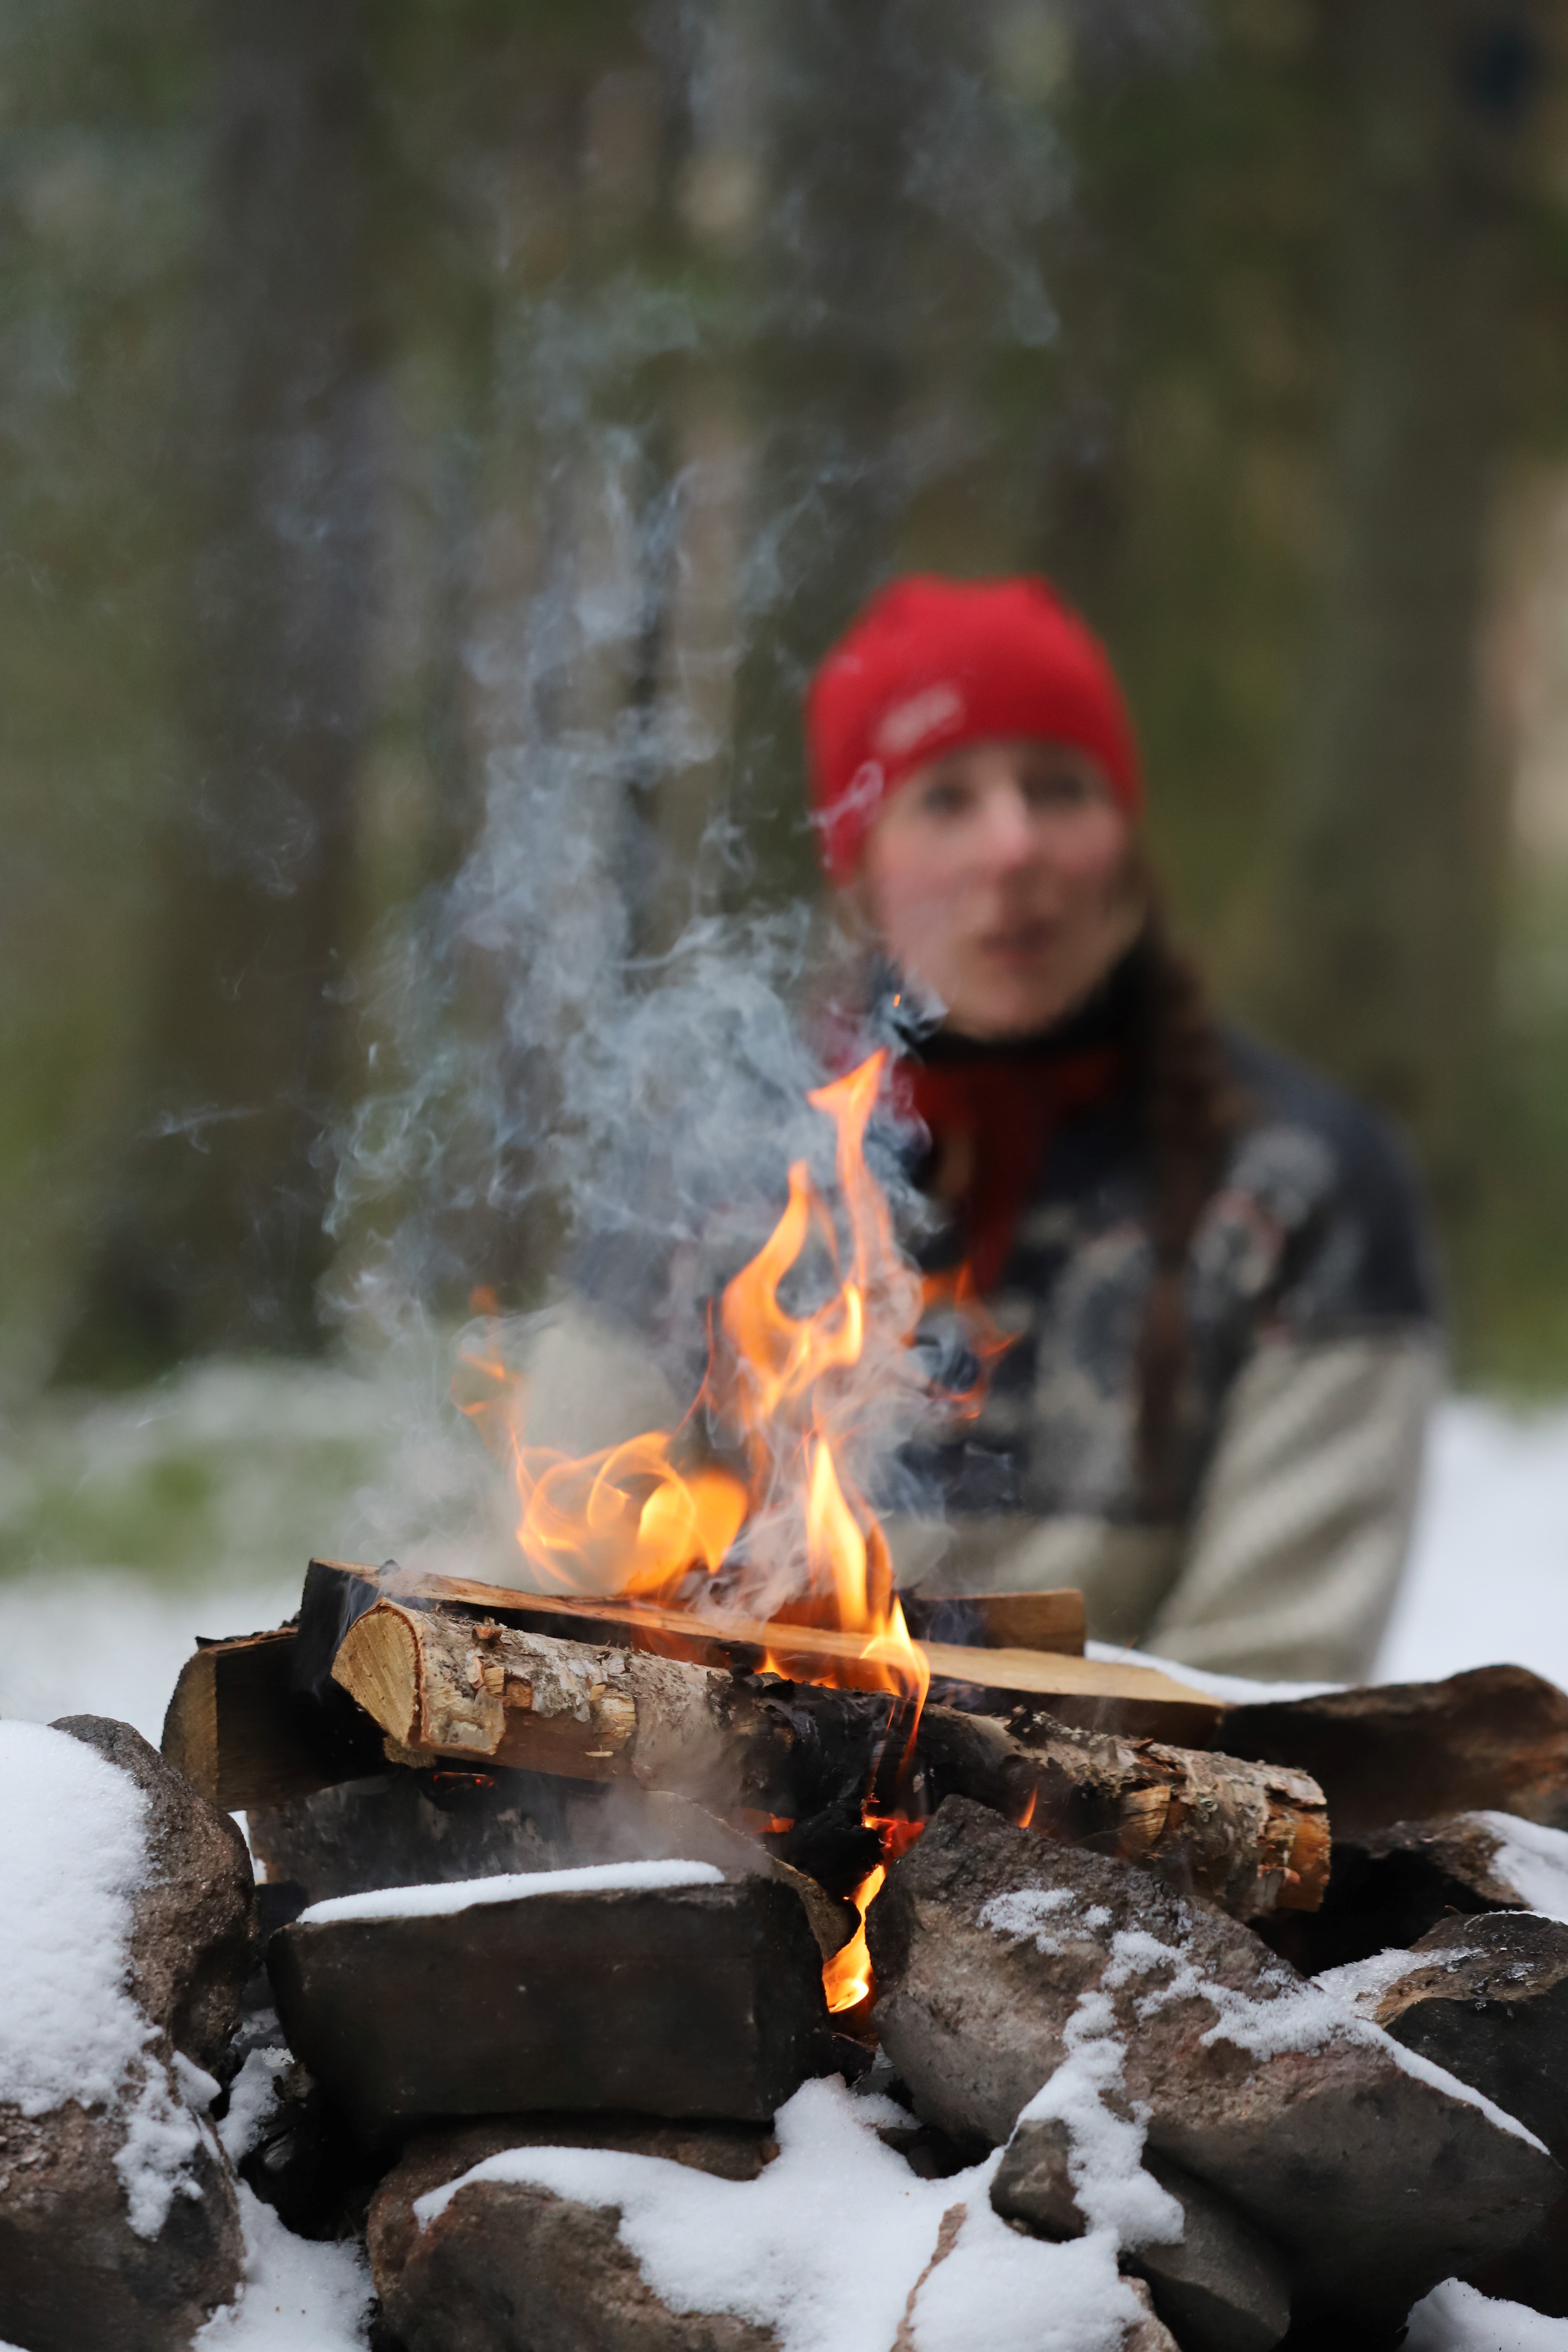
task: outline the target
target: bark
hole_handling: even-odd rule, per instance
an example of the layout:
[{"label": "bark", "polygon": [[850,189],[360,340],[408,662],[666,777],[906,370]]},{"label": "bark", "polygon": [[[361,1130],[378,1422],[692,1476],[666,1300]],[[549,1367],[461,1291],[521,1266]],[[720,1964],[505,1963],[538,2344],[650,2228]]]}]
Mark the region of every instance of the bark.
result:
[{"label": "bark", "polygon": [[1020,1736],[997,1720],[934,1707],[921,1720],[920,1749],[932,1801],[950,1794],[970,1798],[1050,1838],[1145,1864],[1244,1919],[1279,1909],[1314,1911],[1321,1902],[1329,1877],[1330,1828],[1322,1790],[1307,1773],[1284,1767],[1262,1768],[1226,1755],[1186,1751],[1152,1741],[1073,1731],[1044,1716],[1035,1717]]},{"label": "bark", "polygon": [[1518,152],[1537,73],[1529,9],[1479,0],[1324,0],[1337,57],[1348,153],[1330,565],[1317,677],[1300,761],[1283,803],[1279,907],[1263,1001],[1286,1040],[1405,1121],[1452,1196],[1461,1179],[1458,1132],[1489,1003],[1499,824],[1478,752],[1476,644],[1489,513],[1520,307]]},{"label": "bark", "polygon": [[317,1337],[316,1286],[326,1262],[321,1220],[329,1177],[322,1146],[339,1073],[353,835],[353,785],[365,726],[365,670],[377,490],[377,362],[368,305],[368,114],[357,0],[227,0],[220,12],[205,279],[193,368],[192,477],[199,541],[184,612],[190,783],[161,851],[163,906],[136,1123],[61,1370],[73,1378],[144,1368],[208,1349],[310,1347]]}]

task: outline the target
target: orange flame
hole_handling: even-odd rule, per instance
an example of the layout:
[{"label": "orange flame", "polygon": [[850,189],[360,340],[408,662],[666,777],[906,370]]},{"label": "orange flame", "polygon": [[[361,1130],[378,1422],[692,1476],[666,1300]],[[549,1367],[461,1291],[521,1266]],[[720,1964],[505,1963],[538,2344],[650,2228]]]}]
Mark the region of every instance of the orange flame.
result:
[{"label": "orange flame", "polygon": [[[766,1613],[780,1629],[781,1671],[791,1671],[786,1625],[825,1627],[864,1636],[851,1679],[921,1703],[930,1675],[894,1592],[891,1557],[873,1511],[847,1466],[882,1369],[910,1344],[929,1294],[965,1312],[963,1281],[924,1286],[897,1244],[887,1200],[867,1164],[863,1143],[889,1062],[884,1051],[807,1097],[837,1124],[837,1171],[849,1248],[804,1160],[790,1167],[787,1205],[765,1244],[724,1290],[706,1381],[680,1429],[652,1432],[580,1459],[525,1444],[526,1387],[483,1341],[465,1350],[463,1369],[478,1392],[458,1400],[511,1471],[518,1491],[517,1544],[548,1588],[691,1608],[721,1569],[738,1570],[742,1595],[749,1575],[790,1596]],[[796,1314],[782,1301],[781,1288],[803,1264],[826,1269],[827,1293],[813,1309]],[[735,1442],[745,1473],[703,1457],[697,1408]],[[832,1681],[833,1666],[820,1658],[795,1662],[798,1674]]]},{"label": "orange flame", "polygon": [[824,1964],[823,1974],[828,2011],[836,2015],[856,2008],[868,2000],[873,1990],[873,1974],[867,1943],[866,1914],[886,1879],[885,1866],[879,1863],[856,1888],[852,1898],[860,1916],[856,1933],[845,1946]]}]

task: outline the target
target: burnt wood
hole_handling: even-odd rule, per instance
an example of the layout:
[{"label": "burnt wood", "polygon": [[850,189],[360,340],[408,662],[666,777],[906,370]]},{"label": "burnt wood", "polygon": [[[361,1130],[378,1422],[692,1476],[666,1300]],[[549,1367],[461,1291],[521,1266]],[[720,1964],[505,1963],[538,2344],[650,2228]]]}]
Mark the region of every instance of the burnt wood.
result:
[{"label": "burnt wood", "polygon": [[1307,1773],[1146,1740],[1077,1731],[1040,1713],[1016,1729],[993,1719],[934,1706],[922,1717],[918,1747],[924,1801],[932,1811],[949,1795],[968,1798],[1048,1838],[1143,1864],[1241,1919],[1255,1920],[1275,1911],[1315,1912],[1330,1881],[1330,1826],[1321,1791]]},{"label": "burnt wood", "polygon": [[267,1960],[289,2044],[368,2142],[386,2138],[426,2120],[544,2109],[765,2123],[809,2074],[829,2071],[834,2057],[817,1945],[796,1895],[770,1879],[686,1886],[543,1893],[427,1916],[294,1922],[273,1937]]}]

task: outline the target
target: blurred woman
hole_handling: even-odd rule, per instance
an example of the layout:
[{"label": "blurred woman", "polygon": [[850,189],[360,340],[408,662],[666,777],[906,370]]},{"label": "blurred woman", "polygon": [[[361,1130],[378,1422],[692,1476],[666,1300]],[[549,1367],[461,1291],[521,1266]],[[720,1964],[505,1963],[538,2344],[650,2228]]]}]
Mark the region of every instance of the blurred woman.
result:
[{"label": "blurred woman", "polygon": [[940,1256],[963,1261],[1012,1343],[994,1364],[980,1420],[931,1441],[944,1518],[892,1529],[900,1583],[926,1596],[1077,1584],[1085,1591],[1091,1634],[1212,1670],[1346,1679],[1369,1672],[1405,1556],[1425,1427],[1440,1382],[1442,1350],[1422,1221],[1400,1153],[1371,1114],[1312,1076],[1213,1017],[1194,963],[1171,942],[1141,827],[1142,795],[1132,729],[1102,646],[1041,581],[910,578],[882,591],[818,669],[806,708],[813,795],[826,871],[875,950],[875,987],[907,1017],[903,1089],[931,1138],[921,1181],[944,1215]]}]

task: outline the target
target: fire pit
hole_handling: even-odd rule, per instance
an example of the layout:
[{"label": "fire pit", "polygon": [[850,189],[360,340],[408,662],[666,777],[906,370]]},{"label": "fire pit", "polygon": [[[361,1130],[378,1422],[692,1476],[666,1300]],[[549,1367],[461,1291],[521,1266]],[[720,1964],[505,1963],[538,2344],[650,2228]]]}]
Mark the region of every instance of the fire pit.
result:
[{"label": "fire pit", "polygon": [[[1558,2116],[1568,2088],[1568,1696],[1516,1668],[1436,1685],[1231,1707],[1151,1665],[1087,1658],[1079,1594],[1001,1595],[966,1604],[964,1644],[924,1639],[896,1594],[867,1466],[895,1433],[918,1375],[910,1342],[930,1301],[897,1249],[862,1144],[881,1071],[875,1061],[813,1098],[836,1125],[844,1233],[800,1165],[776,1232],[722,1296],[705,1382],[685,1422],[581,1460],[529,1448],[523,1390],[488,1326],[468,1350],[459,1399],[517,1483],[515,1583],[313,1560],[289,1625],[200,1648],[179,1679],[156,1768],[237,1865],[224,1811],[244,1807],[259,1864],[267,1971],[223,2051],[170,2049],[157,2083],[223,2084],[225,2144],[245,2183],[306,2232],[364,2235],[390,2334],[404,2352],[559,2345],[574,2352],[774,2352],[824,2294],[854,2314],[868,2352],[959,2351],[1035,2311],[1080,2314],[1084,2343],[1164,2352],[1267,2352],[1287,2328],[1395,2336],[1412,2302],[1452,2270],[1568,2315]],[[22,2200],[29,2278],[50,2281],[35,2205]],[[81,2227],[98,2228],[113,2153],[100,2147]],[[227,2208],[200,2294],[237,2237]],[[162,2321],[134,2339],[149,2352],[184,2343]],[[185,2280],[158,2307],[188,2316],[199,2291]]]}]

